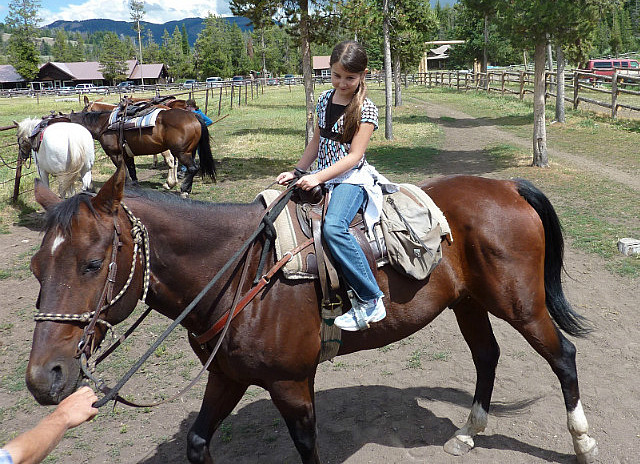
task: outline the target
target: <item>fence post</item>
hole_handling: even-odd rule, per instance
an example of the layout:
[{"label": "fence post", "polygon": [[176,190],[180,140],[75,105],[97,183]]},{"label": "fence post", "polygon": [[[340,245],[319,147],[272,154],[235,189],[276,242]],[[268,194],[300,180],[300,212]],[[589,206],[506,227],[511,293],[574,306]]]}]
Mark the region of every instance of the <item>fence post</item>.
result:
[{"label": "fence post", "polygon": [[618,70],[614,68],[614,73],[612,77],[612,85],[611,92],[612,96],[611,105],[611,115],[612,119],[616,119],[617,113],[617,108],[618,86]]},{"label": "fence post", "polygon": [[520,86],[519,92],[519,96],[520,100],[523,100],[524,96],[524,85],[525,83],[524,78],[525,74],[524,71],[520,71],[519,76],[519,88]]},{"label": "fence post", "polygon": [[224,83],[223,86],[220,87],[219,98],[218,112],[218,116],[220,116],[221,112],[222,95]]},{"label": "fence post", "polygon": [[488,95],[490,92],[490,87],[491,75],[487,69],[486,76],[486,91]]},{"label": "fence post", "polygon": [[456,73],[456,87],[457,91],[460,91],[460,70],[457,70]]},{"label": "fence post", "polygon": [[19,194],[19,190],[23,160],[19,152],[16,164],[16,171],[14,185],[14,190],[12,199],[13,203],[17,202],[17,201]]},{"label": "fence post", "polygon": [[204,113],[206,114],[208,113],[208,109],[209,91],[211,89],[207,88],[205,92],[205,103],[204,107],[205,107]]},{"label": "fence post", "polygon": [[232,111],[233,107],[234,95],[235,87],[232,82],[231,86],[230,99],[230,108]]},{"label": "fence post", "polygon": [[575,111],[578,107],[579,103],[579,73],[578,71],[574,71],[573,86],[574,86],[573,93],[573,108]]},{"label": "fence post", "polygon": [[505,71],[502,71],[501,80],[501,95],[504,96],[505,90]]}]

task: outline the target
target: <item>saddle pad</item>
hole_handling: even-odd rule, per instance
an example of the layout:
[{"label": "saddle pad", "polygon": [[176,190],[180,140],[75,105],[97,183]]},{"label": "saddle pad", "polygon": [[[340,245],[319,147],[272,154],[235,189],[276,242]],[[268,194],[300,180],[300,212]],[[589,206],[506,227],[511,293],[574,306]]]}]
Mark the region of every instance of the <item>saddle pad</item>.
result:
[{"label": "saddle pad", "polygon": [[[130,118],[125,118],[124,123],[124,130],[146,128],[155,126],[156,120],[159,113],[165,109],[161,108],[157,108],[149,113],[142,116]],[[108,128],[112,130],[118,129],[118,120],[120,108],[116,107],[110,114],[108,124],[109,124]]]},{"label": "saddle pad", "polygon": [[[274,226],[276,230],[276,238],[274,246],[277,260],[281,259],[284,254],[293,249],[298,245],[293,221],[289,207],[285,207],[281,213],[274,222]],[[297,254],[282,268],[285,278],[290,279],[299,280],[316,279],[317,276],[303,271],[307,268],[304,265],[302,254]],[[266,208],[282,193],[278,190],[270,189],[260,192],[256,197],[256,199],[260,198]]]}]

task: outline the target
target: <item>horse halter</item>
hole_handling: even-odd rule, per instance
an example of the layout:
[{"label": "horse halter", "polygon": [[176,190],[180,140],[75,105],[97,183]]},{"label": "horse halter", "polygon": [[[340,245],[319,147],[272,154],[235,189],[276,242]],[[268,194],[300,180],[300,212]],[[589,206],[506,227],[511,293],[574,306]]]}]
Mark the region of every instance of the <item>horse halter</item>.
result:
[{"label": "horse halter", "polygon": [[[98,317],[117,302],[130,287],[135,271],[137,258],[140,253],[143,270],[143,290],[140,300],[145,301],[148,290],[150,278],[150,256],[148,231],[144,225],[130,210],[125,204],[120,203],[132,224],[131,233],[134,244],[131,267],[127,280],[118,294],[112,298],[113,289],[117,270],[116,260],[118,251],[122,244],[120,240],[121,231],[117,219],[117,214],[114,218],[114,231],[111,258],[108,268],[108,275],[101,296],[98,301],[96,310],[79,314],[47,313],[37,312],[34,316],[35,322],[48,321],[62,323],[72,323],[84,325],[84,331],[76,350],[76,359],[83,355],[82,359],[88,359],[97,349],[95,342],[95,326],[99,323],[104,325],[107,331],[114,331],[110,323]],[[92,365],[91,370],[96,367]]]}]

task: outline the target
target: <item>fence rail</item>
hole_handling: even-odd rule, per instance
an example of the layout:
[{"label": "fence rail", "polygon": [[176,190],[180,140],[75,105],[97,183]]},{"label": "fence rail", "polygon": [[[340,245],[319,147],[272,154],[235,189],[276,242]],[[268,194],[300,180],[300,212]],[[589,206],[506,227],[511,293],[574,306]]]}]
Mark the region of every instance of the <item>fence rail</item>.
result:
[{"label": "fence rail", "polygon": [[[605,76],[582,70],[565,71],[565,91],[573,91],[573,98],[565,97],[566,101],[571,103],[576,110],[582,102],[609,109],[611,118],[617,118],[619,109],[625,109],[631,112],[640,112],[640,98],[633,97],[640,97],[640,73],[629,70],[620,71],[616,70],[612,76]],[[410,82],[431,87],[443,87],[454,88],[459,91],[467,91],[471,90],[517,95],[522,99],[528,94],[533,94],[534,72],[528,71],[501,70],[484,72],[472,72],[461,70],[446,70],[412,74],[405,76],[405,86]],[[557,86],[557,77],[555,72],[546,71],[545,76],[545,97],[558,95],[554,90]],[[596,98],[599,94],[609,96],[606,101]]]}]

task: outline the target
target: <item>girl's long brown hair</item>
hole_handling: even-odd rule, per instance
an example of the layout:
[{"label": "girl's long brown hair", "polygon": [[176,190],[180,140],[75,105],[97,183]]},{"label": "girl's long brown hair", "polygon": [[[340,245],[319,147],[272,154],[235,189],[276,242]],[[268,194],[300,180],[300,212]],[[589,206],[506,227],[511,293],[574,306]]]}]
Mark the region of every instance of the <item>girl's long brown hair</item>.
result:
[{"label": "girl's long brown hair", "polygon": [[360,44],[354,41],[343,41],[335,46],[330,58],[330,67],[335,63],[339,62],[346,71],[353,73],[361,73],[362,75],[359,85],[353,97],[345,110],[344,130],[341,139],[342,142],[347,142],[351,140],[359,128],[361,121],[361,117],[362,105],[366,97],[366,86],[364,77],[364,73],[367,68],[368,58],[364,47]]}]

